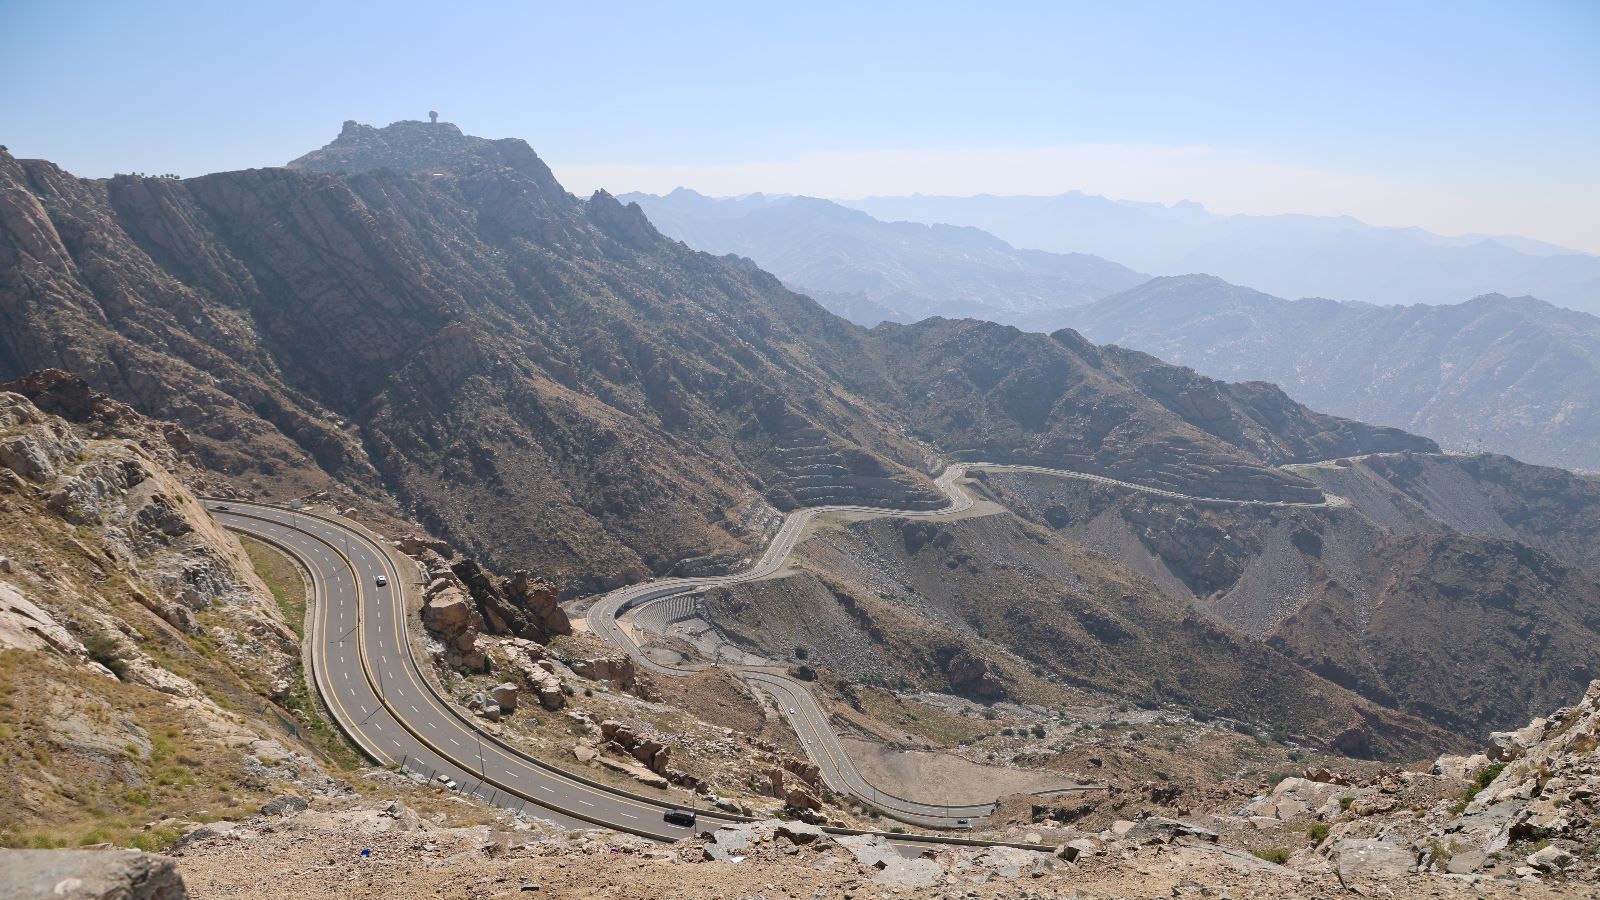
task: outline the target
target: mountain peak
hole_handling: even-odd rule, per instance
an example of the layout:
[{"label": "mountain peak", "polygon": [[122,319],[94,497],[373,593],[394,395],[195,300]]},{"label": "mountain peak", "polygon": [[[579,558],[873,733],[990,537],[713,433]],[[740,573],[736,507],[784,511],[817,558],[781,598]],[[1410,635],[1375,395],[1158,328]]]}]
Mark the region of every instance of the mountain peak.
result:
[{"label": "mountain peak", "polygon": [[332,173],[365,171],[378,168],[413,170],[426,160],[444,154],[458,154],[484,139],[467,136],[453,123],[404,120],[380,128],[346,119],[338,136],[328,144],[288,163],[287,167]]},{"label": "mountain peak", "polygon": [[347,119],[334,141],[285,164],[288,168],[338,175],[356,174],[382,169],[427,175],[463,175],[469,173],[489,173],[509,169],[536,183],[538,193],[551,200],[567,199],[568,195],[533,149],[522,139],[489,139],[466,134],[457,126],[449,122],[402,120],[380,128]]}]

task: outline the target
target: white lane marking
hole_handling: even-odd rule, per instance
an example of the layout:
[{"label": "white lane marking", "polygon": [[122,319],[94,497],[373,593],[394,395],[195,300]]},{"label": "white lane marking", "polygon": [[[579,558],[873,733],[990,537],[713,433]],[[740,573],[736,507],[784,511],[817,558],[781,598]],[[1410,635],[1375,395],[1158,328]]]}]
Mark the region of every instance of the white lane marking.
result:
[{"label": "white lane marking", "polygon": [[632,819],[637,819],[638,817],[632,814],[627,813],[618,811],[620,815]]},{"label": "white lane marking", "polygon": [[418,709],[415,705],[410,705],[410,709],[411,709],[413,713],[418,713],[419,715],[419,711]]},{"label": "white lane marking", "polygon": [[590,802],[585,800],[579,799],[577,802],[584,805],[592,807],[595,805]]},{"label": "white lane marking", "polygon": [[429,727],[435,729],[436,731],[436,725],[431,721],[427,723]]},{"label": "white lane marking", "polygon": [[458,747],[462,746],[458,740],[453,737],[449,737],[450,742],[454,745]]},{"label": "white lane marking", "polygon": [[538,785],[539,789],[549,792],[553,793],[555,791],[551,787],[544,785]]}]

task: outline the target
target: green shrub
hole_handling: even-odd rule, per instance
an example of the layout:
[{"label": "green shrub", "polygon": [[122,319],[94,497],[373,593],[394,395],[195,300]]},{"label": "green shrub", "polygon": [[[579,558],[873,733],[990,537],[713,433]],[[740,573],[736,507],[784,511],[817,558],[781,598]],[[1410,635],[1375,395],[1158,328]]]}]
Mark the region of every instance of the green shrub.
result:
[{"label": "green shrub", "polygon": [[1281,848],[1274,848],[1269,850],[1258,850],[1252,851],[1253,855],[1266,861],[1281,865],[1285,864],[1289,861],[1290,854],[1288,850]]},{"label": "green shrub", "polygon": [[1472,782],[1467,789],[1464,800],[1469,802],[1490,785],[1506,768],[1506,763],[1501,762],[1493,764],[1478,772]]},{"label": "green shrub", "polygon": [[1330,832],[1330,825],[1318,822],[1310,826],[1307,832],[1307,835],[1313,846],[1320,845],[1328,836]]},{"label": "green shrub", "polygon": [[120,680],[126,680],[129,672],[128,664],[118,641],[107,634],[94,634],[84,639],[83,643],[86,651],[91,659],[107,668]]}]

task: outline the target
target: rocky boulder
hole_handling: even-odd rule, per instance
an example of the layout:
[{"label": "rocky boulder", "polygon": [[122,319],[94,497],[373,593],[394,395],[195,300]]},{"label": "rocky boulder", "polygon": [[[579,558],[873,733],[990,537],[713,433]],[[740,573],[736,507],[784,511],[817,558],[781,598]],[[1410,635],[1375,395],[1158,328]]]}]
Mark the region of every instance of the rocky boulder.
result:
[{"label": "rocky boulder", "polygon": [[444,663],[451,668],[464,671],[481,672],[487,668],[487,657],[477,646],[483,624],[475,605],[457,585],[446,579],[436,579],[427,587],[421,613],[424,625],[444,646]]},{"label": "rocky boulder", "polygon": [[505,682],[490,689],[489,694],[496,703],[506,712],[516,711],[518,704],[519,689],[515,683]]},{"label": "rocky boulder", "polygon": [[165,856],[133,851],[47,850],[8,850],[0,853],[0,893],[13,900],[182,900],[188,896],[186,887],[173,859]]},{"label": "rocky boulder", "polygon": [[492,633],[510,635],[543,643],[557,635],[571,633],[570,621],[559,605],[556,589],[547,581],[532,578],[526,570],[518,570],[509,578],[493,579],[475,560],[457,559],[450,562],[451,571],[465,586],[475,602],[488,630]]},{"label": "rocky boulder", "polygon": [[1175,842],[1181,837],[1207,843],[1217,843],[1220,837],[1216,832],[1188,822],[1155,816],[1151,816],[1135,821],[1123,836],[1127,839],[1143,844],[1167,844]]},{"label": "rocky boulder", "polygon": [[944,664],[946,675],[953,690],[958,694],[985,701],[1003,699],[1007,694],[1007,688],[997,675],[991,662],[962,648],[955,651]]},{"label": "rocky boulder", "polygon": [[309,805],[306,800],[298,796],[290,794],[285,794],[277,797],[262,806],[260,811],[261,815],[282,817],[291,815],[308,809]]},{"label": "rocky boulder", "polygon": [[620,690],[632,693],[645,699],[652,699],[651,692],[639,676],[633,658],[624,655],[574,661],[570,664],[573,672],[581,677],[608,682]]},{"label": "rocky boulder", "polygon": [[466,698],[464,705],[478,716],[487,720],[496,722],[500,720],[503,712],[500,705],[485,693],[480,691],[473,694]]},{"label": "rocky boulder", "polygon": [[1336,842],[1330,850],[1329,857],[1341,882],[1348,885],[1354,882],[1389,879],[1403,877],[1416,869],[1417,855],[1409,846],[1372,839],[1345,839]]},{"label": "rocky boulder", "polygon": [[640,737],[632,728],[616,720],[605,720],[600,723],[601,741],[618,752],[632,756],[658,775],[667,776],[671,749],[660,740]]},{"label": "rocky boulder", "polygon": [[1368,794],[1370,790],[1327,782],[1320,782],[1298,777],[1287,777],[1280,781],[1268,796],[1257,798],[1243,808],[1243,813],[1251,817],[1290,821],[1309,818],[1327,819],[1337,815],[1341,811],[1346,800],[1353,800]]}]

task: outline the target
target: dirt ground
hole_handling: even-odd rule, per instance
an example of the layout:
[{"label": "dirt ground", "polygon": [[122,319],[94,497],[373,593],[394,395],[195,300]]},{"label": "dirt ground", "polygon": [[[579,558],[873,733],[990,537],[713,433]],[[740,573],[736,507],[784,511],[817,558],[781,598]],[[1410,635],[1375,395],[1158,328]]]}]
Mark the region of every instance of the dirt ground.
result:
[{"label": "dirt ground", "polygon": [[[1325,898],[1349,892],[1330,874],[1305,874],[1211,845],[1128,846],[1068,864],[1047,853],[947,849],[885,867],[866,862],[827,840],[800,846],[767,833],[727,860],[710,861],[703,840],[665,846],[604,832],[563,832],[505,823],[459,828],[441,827],[405,808],[319,806],[284,819],[259,819],[176,850],[180,870],[196,900],[250,900],[254,898],[441,898],[463,900],[510,897],[546,897],[579,900],[695,900],[930,897],[945,900],[1153,898]],[[1418,875],[1361,885],[1361,895],[1401,898],[1517,897],[1531,899],[1598,896],[1591,887]],[[924,874],[920,884],[893,883],[896,870]]]},{"label": "dirt ground", "polygon": [[948,753],[895,750],[873,742],[845,737],[841,741],[863,775],[872,784],[885,791],[912,799],[935,797],[944,803],[985,803],[1010,794],[1027,793],[1074,786],[1076,782],[1061,778],[1050,773],[981,765]]}]

